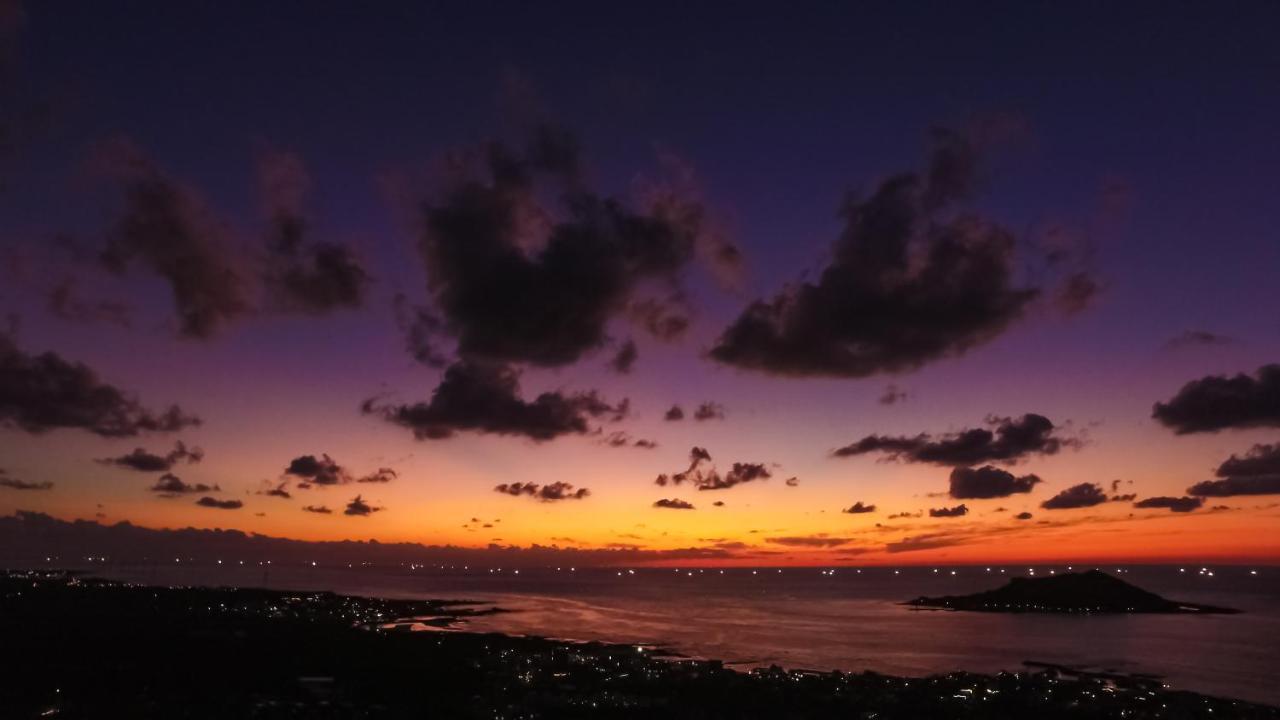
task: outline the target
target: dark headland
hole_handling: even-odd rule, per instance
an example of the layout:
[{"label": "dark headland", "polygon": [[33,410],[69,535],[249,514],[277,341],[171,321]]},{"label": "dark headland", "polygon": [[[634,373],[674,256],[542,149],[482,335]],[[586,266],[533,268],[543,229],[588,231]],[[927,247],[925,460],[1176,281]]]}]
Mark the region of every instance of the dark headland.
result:
[{"label": "dark headland", "polygon": [[42,571],[0,573],[0,718],[319,718],[560,719],[661,718],[665,720],[844,718],[959,720],[1034,718],[1041,720],[1280,718],[1279,709],[1170,689],[1151,677],[1086,674],[1050,665],[994,674],[960,672],[917,678],[872,673],[820,672],[774,667],[738,672],[713,660],[661,657],[652,648],[449,631],[407,632],[407,618],[438,626],[462,623],[477,610],[453,603],[348,597],[331,593],[194,587],[149,587]]},{"label": "dark headland", "polygon": [[1238,613],[1234,609],[1170,600],[1135,586],[1105,572],[1091,570],[1086,572],[1072,573],[1035,578],[1015,577],[1002,587],[993,590],[962,596],[918,597],[907,604],[919,607],[984,612],[1099,613],[1152,613],[1175,614]]}]

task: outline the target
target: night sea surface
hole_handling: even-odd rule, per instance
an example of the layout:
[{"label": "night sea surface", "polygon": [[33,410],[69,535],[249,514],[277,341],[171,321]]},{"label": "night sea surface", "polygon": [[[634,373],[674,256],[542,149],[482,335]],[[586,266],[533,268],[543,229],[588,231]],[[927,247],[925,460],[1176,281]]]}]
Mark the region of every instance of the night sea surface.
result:
[{"label": "night sea surface", "polygon": [[[988,672],[1023,669],[1023,661],[1040,661],[1089,669],[1158,675],[1171,687],[1280,706],[1280,685],[1273,676],[1280,663],[1280,567],[1102,566],[1130,583],[1172,599],[1240,609],[1241,615],[1074,615],[979,613],[912,609],[900,603],[921,595],[965,594],[992,588],[1031,570],[1028,566],[871,568],[840,568],[829,574],[822,568],[755,569],[747,568],[525,569],[412,567],[265,567],[228,561],[224,565],[169,563],[85,568],[100,576],[152,584],[255,586],[394,598],[474,600],[512,611],[467,619],[464,630],[661,646],[692,657],[719,659],[739,669],[776,664],[789,668],[854,671],[870,670],[897,675],[922,675],[961,670]],[[1036,577],[1068,571],[1066,566],[1036,566]]]}]

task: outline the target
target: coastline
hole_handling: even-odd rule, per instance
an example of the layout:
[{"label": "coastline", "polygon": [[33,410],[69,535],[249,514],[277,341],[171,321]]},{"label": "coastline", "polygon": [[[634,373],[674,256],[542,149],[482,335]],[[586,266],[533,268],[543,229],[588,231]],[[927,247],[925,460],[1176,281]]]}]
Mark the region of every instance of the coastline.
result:
[{"label": "coastline", "polygon": [[[206,708],[198,717],[284,717],[324,710],[331,717],[398,717],[412,709],[433,708],[443,717],[505,717],[513,707],[543,717],[646,717],[658,712],[670,717],[775,717],[784,711],[803,718],[875,712],[881,717],[1209,717],[1280,718],[1280,708],[1161,688],[1156,679],[1076,673],[1069,668],[1046,666],[1013,673],[985,674],[958,672],[919,678],[773,667],[742,672],[719,661],[688,658],[661,648],[471,632],[456,626],[477,612],[502,611],[453,600],[391,600],[309,592],[232,588],[155,587],[43,572],[4,575],[2,627],[15,652],[32,659],[17,670],[17,680],[0,703],[32,714],[54,709],[69,717],[92,715],[94,707],[134,707],[142,717],[165,708]],[[446,632],[414,632],[380,628],[408,618],[448,619]],[[1157,706],[1182,714],[1150,713]]]}]

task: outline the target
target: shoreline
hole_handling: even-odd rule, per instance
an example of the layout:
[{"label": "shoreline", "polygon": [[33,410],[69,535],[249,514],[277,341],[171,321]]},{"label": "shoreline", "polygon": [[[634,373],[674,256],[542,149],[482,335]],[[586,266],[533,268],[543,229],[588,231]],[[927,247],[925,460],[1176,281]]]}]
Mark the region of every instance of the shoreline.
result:
[{"label": "shoreline", "polygon": [[[988,674],[963,672],[917,677],[777,667],[736,670],[722,661],[689,657],[669,648],[477,632],[453,626],[440,633],[381,629],[410,618],[449,619],[452,624],[498,608],[466,605],[458,600],[389,600],[315,591],[147,586],[44,571],[3,575],[0,624],[16,653],[34,659],[19,669],[12,696],[0,694],[0,706],[42,711],[53,709],[71,717],[104,705],[139,708],[209,707],[209,716],[285,717],[303,708],[346,708],[335,717],[372,717],[359,708],[451,708],[443,717],[502,717],[510,707],[541,709],[544,717],[646,717],[659,710],[666,716],[774,717],[785,708],[807,718],[877,711],[879,717],[1163,717],[1152,703],[1184,713],[1173,717],[1280,717],[1280,708],[1165,688],[1157,679],[1087,671],[1028,660],[1023,671]],[[110,661],[102,648],[117,648]],[[57,641],[57,658],[46,652]]]}]

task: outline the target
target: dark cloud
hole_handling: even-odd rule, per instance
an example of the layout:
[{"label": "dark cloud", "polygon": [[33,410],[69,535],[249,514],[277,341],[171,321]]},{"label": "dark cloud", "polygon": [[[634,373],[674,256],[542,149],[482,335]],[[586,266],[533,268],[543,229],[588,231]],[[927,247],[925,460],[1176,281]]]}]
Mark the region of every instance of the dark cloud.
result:
[{"label": "dark cloud", "polygon": [[1017,419],[1006,417],[988,417],[987,422],[994,429],[972,428],[936,438],[926,433],[910,437],[901,436],[897,437],[870,435],[856,442],[833,451],[834,456],[845,457],[877,452],[885,453],[888,459],[944,465],[970,465],[994,461],[1011,463],[1032,454],[1050,455],[1055,454],[1065,447],[1078,447],[1081,441],[1056,433],[1054,424],[1042,415],[1028,413]]},{"label": "dark cloud", "polygon": [[684,471],[671,474],[661,474],[655,480],[655,485],[664,486],[669,484],[678,485],[688,481],[700,491],[728,489],[742,483],[771,478],[771,473],[763,463],[747,463],[735,462],[727,473],[722,475],[714,468],[705,471],[700,468],[702,463],[711,461],[711,455],[705,448],[694,446],[690,451],[688,468]]},{"label": "dark cloud", "polygon": [[305,200],[311,184],[309,176],[300,158],[292,153],[268,152],[259,161],[258,172],[262,201],[269,218],[271,229],[267,242],[267,262],[263,282],[279,305],[285,309],[313,314],[324,314],[338,309],[359,307],[363,304],[370,278],[349,247],[337,243],[308,241],[309,224],[305,215]]},{"label": "dark cloud", "polygon": [[691,510],[696,509],[692,504],[680,499],[664,499],[657,500],[653,503],[653,507],[658,508],[686,510]]},{"label": "dark cloud", "polygon": [[908,511],[902,511],[904,512],[895,513],[888,516],[888,519],[894,519],[917,518],[922,517],[922,512],[917,512],[913,513]]},{"label": "dark cloud", "polygon": [[354,482],[361,483],[386,483],[390,482],[398,477],[398,473],[394,470],[390,468],[380,468],[373,472],[359,477]]},{"label": "dark cloud", "polygon": [[1200,497],[1224,497],[1248,495],[1259,495],[1280,494],[1280,474],[1266,474],[1249,476],[1233,477],[1217,480],[1208,480],[1194,484],[1186,491],[1190,495]]},{"label": "dark cloud", "polygon": [[929,509],[929,516],[935,518],[943,518],[958,517],[966,515],[969,511],[966,505],[962,504],[953,507],[933,508]]},{"label": "dark cloud", "polygon": [[325,486],[345,484],[353,481],[350,473],[326,454],[322,454],[319,458],[313,455],[305,455],[294,458],[284,470],[284,474],[306,479],[306,483]]},{"label": "dark cloud", "polygon": [[696,473],[700,476],[694,479],[694,483],[699,491],[728,489],[740,484],[757,480],[770,478],[772,473],[761,463],[746,463],[734,462],[729,471],[722,476],[713,470],[705,474]]},{"label": "dark cloud", "polygon": [[145,408],[134,398],[113,386],[102,382],[93,370],[83,364],[70,362],[51,352],[33,356],[20,351],[6,334],[0,334],[0,424],[37,434],[60,428],[77,428],[105,437],[130,437],[145,432],[174,432],[200,424],[200,419],[186,414],[175,404],[159,414]]},{"label": "dark cloud", "polygon": [[350,516],[367,516],[373,513],[383,510],[385,508],[370,506],[367,502],[363,501],[362,496],[358,495],[347,504],[343,514]]},{"label": "dark cloud", "polygon": [[669,421],[678,421],[684,419],[684,410],[678,405],[673,405],[664,415],[664,420]]},{"label": "dark cloud", "polygon": [[1015,519],[1020,520],[1027,520],[1032,519],[1033,515],[1029,512],[1019,512],[1015,517]]},{"label": "dark cloud", "polygon": [[566,482],[556,482],[541,486],[537,483],[525,482],[527,483],[517,482],[513,483],[504,483],[494,487],[494,492],[515,496],[528,496],[546,502],[586,498],[591,494],[588,488],[577,488],[573,485]]},{"label": "dark cloud", "polygon": [[1102,285],[1092,276],[1085,272],[1077,272],[1068,276],[1059,288],[1055,300],[1060,310],[1067,315],[1075,315],[1091,307],[1103,290]]},{"label": "dark cloud", "polygon": [[1280,474],[1280,443],[1272,445],[1262,444],[1254,445],[1244,457],[1239,457],[1234,454],[1217,468],[1216,475],[1222,477],[1251,476],[1269,474]]},{"label": "dark cloud", "polygon": [[332,510],[326,506],[307,505],[302,508],[302,511],[319,514],[332,514]]},{"label": "dark cloud", "polygon": [[693,417],[697,421],[721,420],[725,419],[725,414],[724,407],[718,403],[710,402],[704,402],[695,409]]},{"label": "dark cloud", "polygon": [[11,477],[5,470],[0,469],[0,487],[14,490],[27,491],[44,491],[53,489],[53,483],[48,481],[36,482],[26,481]]},{"label": "dark cloud", "polygon": [[243,507],[243,502],[239,500],[219,500],[212,497],[206,496],[199,499],[195,502],[196,505],[204,507],[228,510],[235,510]]},{"label": "dark cloud", "polygon": [[897,385],[891,384],[886,387],[882,395],[878,399],[879,404],[884,405],[893,405],[906,400],[909,394],[902,390]]},{"label": "dark cloud", "polygon": [[216,485],[207,485],[202,483],[194,484],[188,484],[172,473],[164,473],[149,490],[163,497],[172,498],[184,494],[215,492],[219,492],[220,488]]},{"label": "dark cloud", "polygon": [[826,535],[815,535],[813,536],[798,536],[770,537],[765,538],[767,542],[786,546],[797,547],[821,548],[835,547],[853,542],[853,538],[830,537]]},{"label": "dark cloud", "polygon": [[177,441],[173,450],[163,455],[156,454],[139,447],[127,454],[113,458],[103,458],[96,461],[100,463],[117,466],[142,472],[167,472],[180,462],[197,463],[203,459],[204,453],[199,447],[188,449],[183,442]]},{"label": "dark cloud", "polygon": [[722,501],[716,501],[711,504],[716,507],[722,507],[726,504]]},{"label": "dark cloud", "polygon": [[257,494],[285,499],[289,499],[292,497],[286,482],[282,482],[277,485],[269,485],[262,490],[259,490]]},{"label": "dark cloud", "polygon": [[50,291],[47,300],[47,307],[54,316],[69,322],[89,324],[105,323],[127,328],[132,325],[132,308],[124,303],[108,300],[87,300],[79,296],[77,286],[69,277],[57,285]]},{"label": "dark cloud", "polygon": [[1110,499],[1099,485],[1095,483],[1081,483],[1066,489],[1042,503],[1041,507],[1051,510],[1081,508],[1095,506],[1106,502]]},{"label": "dark cloud", "polygon": [[393,299],[393,308],[397,324],[404,336],[406,348],[414,359],[424,365],[434,368],[444,368],[448,363],[448,357],[438,348],[435,338],[443,330],[443,324],[439,317],[428,308],[412,305],[403,293],[396,293]]},{"label": "dark cloud", "polygon": [[562,435],[587,433],[589,419],[608,415],[616,419],[626,413],[626,404],[610,405],[593,392],[566,394],[559,391],[542,393],[533,401],[526,401],[519,396],[519,372],[509,366],[463,361],[450,366],[429,401],[406,405],[379,405],[372,398],[363,404],[363,413],[379,415],[388,421],[411,429],[418,439],[445,439],[460,431],[509,435],[521,435],[537,441],[550,440]]},{"label": "dark cloud", "polygon": [[1031,492],[1035,485],[1043,481],[1037,476],[1032,474],[1016,477],[1010,472],[988,465],[980,468],[970,468],[960,467],[953,469],[950,475],[949,495],[957,499],[983,499],[1007,497],[1012,495]]},{"label": "dark cloud", "polygon": [[1188,347],[1203,346],[1218,346],[1234,344],[1235,340],[1230,337],[1203,330],[1188,330],[1175,337],[1168,340],[1163,347],[1168,350],[1176,350]]},{"label": "dark cloud", "polygon": [[799,281],[771,300],[755,300],[723,333],[709,355],[722,363],[787,376],[863,377],[879,373],[908,371],[935,360],[960,354],[997,336],[1018,319],[1040,290],[1015,285],[1014,234],[975,213],[957,210],[967,193],[977,161],[974,145],[956,133],[936,131],[928,169],[923,173],[907,173],[888,178],[868,199],[849,199],[841,210],[846,225],[833,250],[833,257],[816,282]]},{"label": "dark cloud", "polygon": [[676,294],[666,301],[648,298],[632,303],[628,309],[631,319],[649,334],[662,341],[671,342],[681,338],[690,326],[690,320],[685,300],[682,294]]},{"label": "dark cloud", "polygon": [[799,485],[799,481],[798,477],[792,476],[794,477],[787,478],[784,482],[785,485],[789,487],[795,487]]},{"label": "dark cloud", "polygon": [[244,274],[233,259],[226,230],[195,191],[170,178],[136,148],[123,142],[103,152],[104,165],[121,186],[123,200],[119,215],[108,232],[106,248],[99,257],[104,266],[113,273],[122,274],[134,265],[140,265],[168,282],[179,319],[179,331],[185,337],[210,338],[226,323],[248,313],[251,308],[246,298]]},{"label": "dark cloud", "polygon": [[1216,432],[1221,430],[1260,427],[1280,427],[1280,363],[1261,366],[1254,377],[1241,373],[1234,376],[1209,376],[1189,382],[1168,402],[1154,404],[1152,417],[1180,435],[1201,432]]},{"label": "dark cloud", "polygon": [[1203,506],[1205,500],[1201,497],[1180,497],[1158,496],[1141,500],[1134,503],[1135,508],[1166,508],[1173,512],[1184,513],[1193,511]]},{"label": "dark cloud", "polygon": [[[521,151],[493,142],[477,156],[458,155],[457,171],[442,196],[424,204],[423,231],[419,245],[428,273],[428,288],[462,357],[557,366],[571,363],[606,343],[608,321],[627,309],[637,289],[650,282],[677,288],[681,269],[693,259],[702,224],[700,207],[673,196],[655,197],[648,207],[637,209],[618,199],[603,197],[588,189],[576,172],[577,162],[563,162],[574,153],[539,153],[533,140]],[[562,207],[549,207],[541,201],[547,196],[563,199]]]},{"label": "dark cloud", "polygon": [[843,513],[856,514],[873,513],[877,509],[875,505],[865,505],[861,500],[851,506],[842,510]]},{"label": "dark cloud", "polygon": [[638,348],[633,340],[627,339],[608,365],[614,371],[620,374],[629,374],[638,358]]},{"label": "dark cloud", "polygon": [[658,443],[654,441],[646,439],[635,439],[628,433],[624,431],[615,431],[605,436],[602,440],[603,444],[617,448],[628,447],[632,447],[644,449],[653,449],[657,447]]},{"label": "dark cloud", "polygon": [[127,563],[158,557],[216,557],[271,558],[276,565],[300,566],[320,557],[333,564],[370,562],[391,567],[398,564],[427,563],[463,566],[537,568],[564,566],[618,568],[646,563],[679,560],[724,560],[743,557],[735,552],[713,547],[686,547],[657,550],[637,549],[568,548],[534,544],[528,546],[492,545],[485,547],[349,540],[308,542],[228,529],[153,529],[125,522],[108,525],[90,521],[64,521],[39,513],[21,511],[0,519],[0,564],[11,567],[40,565],[46,556],[81,557],[94,554],[112,557]]}]

